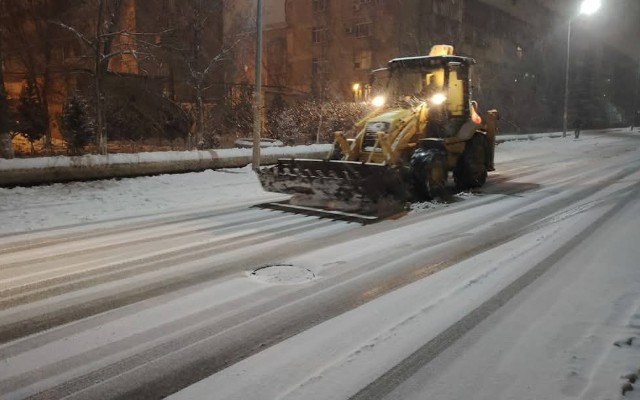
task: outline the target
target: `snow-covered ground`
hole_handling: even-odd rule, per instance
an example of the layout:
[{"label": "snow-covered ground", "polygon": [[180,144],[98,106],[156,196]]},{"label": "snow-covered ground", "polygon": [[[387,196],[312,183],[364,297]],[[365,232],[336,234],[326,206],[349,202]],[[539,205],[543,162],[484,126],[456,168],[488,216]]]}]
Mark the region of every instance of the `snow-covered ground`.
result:
[{"label": "snow-covered ground", "polygon": [[[167,395],[193,382],[193,376],[203,379],[173,395],[172,399],[419,399],[640,399],[639,391],[628,391],[640,366],[640,223],[640,135],[614,130],[606,134],[499,144],[496,170],[481,193],[459,193],[451,203],[421,203],[402,218],[365,227],[245,208],[252,203],[283,197],[263,192],[250,168],[223,171],[0,190],[0,217],[4,234],[0,240],[0,340],[0,398],[79,398],[136,397],[153,390]],[[83,304],[138,295],[142,298],[92,314],[83,314]],[[145,297],[138,294],[155,284],[176,287]],[[261,275],[250,268],[275,262],[280,266]],[[32,333],[15,337],[6,326]],[[158,389],[164,381],[177,381],[168,389]],[[36,325],[59,317],[44,330]],[[139,276],[126,272],[140,267]]]},{"label": "snow-covered ground", "polygon": [[246,200],[265,200],[282,197],[264,192],[251,168],[245,168],[170,175],[163,175],[150,177],[103,180],[32,187],[0,188],[0,221],[2,221],[2,234],[7,234],[90,222],[123,219],[198,208],[206,209],[226,204],[233,204]]},{"label": "snow-covered ground", "polygon": [[[387,398],[392,399],[601,399],[640,398],[637,392],[626,392],[640,371],[640,277],[639,256],[640,172],[636,163],[633,175],[603,193],[582,199],[579,206],[550,216],[551,223],[488,251],[465,260],[427,279],[420,280],[322,324],[243,361],[170,397],[175,400],[199,399],[211,396],[222,399],[342,399],[354,396],[363,399]],[[549,139],[523,143],[507,143],[499,147],[498,162],[525,160],[533,155],[558,156],[558,165],[593,162],[588,157],[595,147],[606,146],[608,139],[590,137],[579,141]],[[497,307],[490,303],[506,301],[512,300],[440,355],[438,345],[458,336],[456,323],[463,317],[473,320],[475,312],[484,313]],[[564,154],[575,154],[576,150],[586,156],[583,160],[562,160]],[[513,284],[525,286],[523,293],[512,299]],[[389,374],[389,369],[397,364],[401,367]],[[631,150],[639,157],[637,143]],[[476,322],[463,319],[462,325]]]},{"label": "snow-covered ground", "polygon": [[[72,183],[65,183],[34,187],[0,188],[0,220],[2,224],[0,235],[91,222],[136,217],[159,213],[193,209],[199,207],[206,208],[217,205],[234,203],[247,199],[251,201],[270,200],[284,197],[265,192],[260,188],[257,178],[249,166],[242,168],[137,178],[114,179]],[[538,140],[526,142],[526,147],[521,143],[508,141],[499,145],[495,162],[507,161],[520,158],[532,151],[560,151],[554,146],[561,142],[545,137],[553,134],[543,134]],[[69,157],[0,160],[0,170],[52,168],[62,163],[69,163]],[[172,161],[185,159],[189,152],[166,152],[156,154],[144,153],[140,156],[143,161]],[[113,163],[128,163],[141,161],[127,154],[110,156]],[[227,152],[226,157],[249,154],[247,149],[238,149]],[[91,165],[101,162],[101,156],[86,156],[86,164]],[[416,204],[415,208],[433,208],[437,203]],[[577,142],[581,146],[589,146],[589,141]],[[563,144],[572,143],[566,139]],[[516,137],[508,136],[512,140]]]}]

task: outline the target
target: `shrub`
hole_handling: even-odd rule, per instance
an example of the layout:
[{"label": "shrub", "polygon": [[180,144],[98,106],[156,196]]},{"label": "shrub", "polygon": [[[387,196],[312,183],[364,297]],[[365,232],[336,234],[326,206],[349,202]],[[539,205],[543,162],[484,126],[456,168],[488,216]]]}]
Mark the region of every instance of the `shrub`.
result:
[{"label": "shrub", "polygon": [[311,100],[298,103],[292,106],[281,107],[271,110],[267,113],[266,130],[266,135],[271,138],[278,139],[287,144],[316,141],[316,136],[322,142],[328,143],[333,142],[333,132],[338,131],[349,131],[358,120],[364,116],[369,109],[367,105],[357,103],[332,101],[320,102]]}]

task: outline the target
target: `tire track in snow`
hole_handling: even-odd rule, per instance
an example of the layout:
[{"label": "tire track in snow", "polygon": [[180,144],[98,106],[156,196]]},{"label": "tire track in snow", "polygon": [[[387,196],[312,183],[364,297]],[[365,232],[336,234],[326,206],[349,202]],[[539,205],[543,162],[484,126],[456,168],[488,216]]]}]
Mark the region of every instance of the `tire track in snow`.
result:
[{"label": "tire track in snow", "polygon": [[[380,277],[371,276],[364,280],[362,274],[375,274],[377,269],[382,270],[394,256],[381,260],[378,267],[364,267],[319,283],[314,287],[298,291],[285,299],[281,298],[257,312],[255,317],[232,328],[226,337],[207,337],[190,347],[182,347],[171,353],[165,354],[158,358],[145,359],[145,368],[152,368],[155,373],[163,375],[160,379],[145,381],[142,387],[131,388],[131,382],[142,382],[149,377],[136,367],[125,375],[133,374],[133,378],[122,376],[122,370],[127,364],[120,364],[117,369],[109,369],[110,374],[119,373],[111,378],[115,380],[102,387],[98,385],[89,389],[90,397],[103,396],[109,393],[116,398],[154,398],[170,394],[177,388],[186,386],[236,362],[328,319],[341,314],[391,291],[501,244],[540,228],[539,218],[550,215],[550,211],[567,204],[567,199],[563,198],[545,206],[536,213],[522,213],[519,219],[511,221],[510,226],[499,229],[500,235],[487,235],[485,241],[479,243],[471,238],[465,240],[464,250],[442,255],[440,259],[427,266],[420,264],[398,267],[396,275],[380,285]],[[571,201],[578,200],[610,186],[610,182],[583,190],[571,197]],[[72,385],[76,390],[101,374],[97,373],[76,381]],[[172,365],[179,364],[182,359],[184,367],[169,374],[162,373]],[[204,350],[215,346],[220,342],[224,343],[214,355],[206,355]],[[350,280],[357,281],[357,288],[351,287],[337,288]],[[299,309],[296,303],[306,304],[293,318],[291,308]],[[113,384],[118,387],[119,393],[109,391]],[[624,177],[638,169],[618,174]],[[307,315],[310,309],[314,310],[312,318]],[[546,224],[554,224],[553,220],[549,219]],[[251,333],[242,337],[242,331]],[[66,393],[67,387],[59,389]],[[523,218],[532,224],[523,223]],[[268,307],[276,307],[273,312]],[[190,360],[185,364],[184,359]],[[271,322],[266,323],[265,318]]]},{"label": "tire track in snow", "polygon": [[10,260],[3,264],[3,268],[0,272],[0,283],[3,277],[16,275],[12,269],[20,269],[19,274],[23,271],[26,265],[28,270],[37,270],[39,265],[44,270],[51,271],[51,263],[58,263],[72,258],[87,255],[87,248],[96,253],[97,257],[105,256],[128,247],[137,248],[146,244],[153,244],[163,240],[171,243],[173,239],[189,237],[197,238],[200,234],[207,234],[211,232],[226,231],[230,228],[238,228],[256,224],[257,220],[264,219],[266,223],[271,219],[279,219],[276,215],[271,216],[262,214],[258,210],[242,211],[205,217],[201,217],[197,220],[173,222],[151,226],[129,226],[126,231],[112,232],[95,231],[73,238],[65,238],[64,242],[48,243],[40,243],[12,252],[13,254],[5,255],[4,260]]},{"label": "tire track in snow", "polygon": [[[535,210],[518,214],[509,223],[498,226],[485,226],[475,234],[483,239],[462,236],[458,238],[464,251],[450,249],[437,253],[442,261],[424,265],[424,258],[429,256],[430,250],[424,249],[422,253],[407,256],[415,262],[397,268],[392,276],[383,271],[399,254],[398,249],[380,258],[380,265],[363,265],[330,278],[293,291],[279,292],[261,303],[229,317],[219,328],[228,327],[226,331],[214,330],[211,325],[198,332],[191,331],[192,336],[177,336],[164,343],[161,335],[157,347],[111,362],[102,369],[88,370],[65,383],[41,392],[38,397],[44,398],[67,394],[80,398],[94,397],[151,398],[170,393],[197,380],[295,334],[397,288],[440,270],[456,262],[488,249],[502,241],[509,241],[516,233],[535,228],[536,222],[563,207],[580,202],[583,198],[616,183],[615,179],[623,179],[626,171],[632,173],[637,169],[637,165],[610,178],[600,177],[602,182],[584,189],[571,196],[561,196]],[[437,215],[453,214],[469,208],[468,203],[502,201],[504,197],[496,199],[480,198],[442,212],[430,213],[359,230],[363,232],[373,233],[412,224],[426,223]],[[270,252],[241,259],[248,264],[263,262],[266,258],[301,253],[316,248],[319,244],[328,246],[341,240],[320,236],[304,243],[301,248],[289,249],[275,249]],[[181,277],[191,280],[190,284],[161,291],[155,295],[129,303],[128,307],[134,307],[140,303],[188,289],[203,282],[195,275]],[[24,339],[47,341],[51,331]],[[70,321],[80,321],[73,324],[87,324],[90,319],[76,314]],[[238,270],[238,260],[226,264],[230,272]],[[57,329],[74,332],[74,325],[66,325]],[[152,338],[154,334],[144,333],[138,339]],[[295,234],[304,234],[306,229],[299,229]],[[223,279],[224,275],[207,279]],[[586,177],[591,171],[582,171]],[[438,236],[437,241],[448,240]]]},{"label": "tire track in snow", "polygon": [[[228,238],[217,247],[208,243],[185,249],[178,250],[174,256],[160,255],[143,264],[138,260],[117,265],[115,270],[108,270],[97,275],[88,277],[82,276],[78,280],[69,282],[64,276],[62,283],[57,282],[52,286],[48,286],[23,295],[19,293],[0,302],[2,325],[0,325],[0,343],[5,343],[11,340],[96,314],[195,285],[201,282],[220,279],[239,271],[238,261],[221,263],[217,266],[206,264],[183,276],[180,265],[222,255],[220,253],[238,251],[258,244],[268,248],[269,242],[284,237],[292,238],[331,226],[332,221],[291,215],[285,217],[286,224],[281,227],[273,227],[268,223],[263,228],[239,238]],[[152,273],[156,275],[163,270],[177,270],[172,276],[160,276],[148,282],[144,281],[127,289],[116,287],[101,293],[96,288],[89,292],[88,298],[79,296],[77,300],[54,309],[48,298],[102,286],[106,283],[136,278],[136,276]],[[267,257],[276,257],[283,249],[276,246],[274,250],[246,256],[245,265],[258,265],[259,261]],[[305,239],[295,247],[301,250],[316,247],[313,239]],[[12,308],[19,306],[37,308],[28,315],[22,308],[9,314]],[[338,224],[339,229],[353,229],[347,224]]]},{"label": "tire track in snow", "polygon": [[[272,224],[271,228],[261,231],[262,237],[284,231],[301,223],[301,221],[274,214],[259,221],[255,221],[255,215],[242,219],[235,219],[231,223],[217,226],[216,235],[205,239],[191,240],[190,235],[182,232],[164,236],[163,239],[169,239],[166,244],[158,241],[162,238],[152,235],[144,239],[133,241],[125,241],[127,245],[121,245],[120,252],[114,257],[109,256],[115,245],[109,245],[106,253],[102,247],[82,241],[84,247],[93,249],[87,257],[87,251],[81,252],[72,251],[42,261],[42,270],[34,268],[34,263],[31,259],[17,265],[19,271],[3,271],[3,278],[0,282],[8,288],[0,292],[0,311],[4,308],[2,303],[16,296],[24,296],[54,288],[59,284],[74,284],[89,278],[100,278],[109,281],[108,276],[116,272],[131,269],[144,270],[145,265],[154,265],[171,260],[175,262],[192,260],[197,255],[206,254],[210,251],[231,251],[235,246],[251,244],[252,236],[254,241],[260,237],[256,232],[261,225]],[[162,249],[154,251],[139,251],[141,245],[147,243]],[[135,256],[122,256],[127,248],[133,249],[129,252]],[[171,239],[181,239],[180,243],[173,243]]]},{"label": "tire track in snow", "polygon": [[[174,224],[199,221],[204,218],[208,218],[236,213],[246,212],[247,207],[266,201],[235,202],[231,204],[218,205],[203,211],[167,211],[133,217],[125,217],[101,221],[94,221],[83,224],[76,224],[31,231],[17,234],[0,235],[0,255],[35,249],[45,246],[49,246],[66,243],[80,239],[87,239],[109,235],[124,234],[143,229],[161,228],[169,224]],[[68,233],[61,233],[64,231],[71,231]],[[113,227],[114,223],[119,225]]]},{"label": "tire track in snow", "polygon": [[380,377],[351,397],[351,400],[370,400],[383,399],[402,383],[432,361],[440,354],[453,345],[462,337],[495,312],[524,289],[533,283],[547,271],[553,267],[573,249],[578,246],[606,222],[614,217],[632,201],[636,199],[640,191],[640,185],[635,185],[634,190],[630,191],[609,210],[588,227],[572,238],[565,244],[502,290],[451,326]]}]

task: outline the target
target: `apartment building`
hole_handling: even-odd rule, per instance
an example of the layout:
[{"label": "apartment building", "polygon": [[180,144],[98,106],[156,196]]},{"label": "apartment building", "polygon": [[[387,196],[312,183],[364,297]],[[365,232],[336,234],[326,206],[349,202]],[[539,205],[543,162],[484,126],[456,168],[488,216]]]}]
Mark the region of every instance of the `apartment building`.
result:
[{"label": "apartment building", "polygon": [[[268,92],[277,89],[281,93],[347,100],[362,98],[370,70],[382,67],[393,57],[426,54],[433,44],[452,44],[458,53],[478,60],[474,76],[475,96],[484,108],[501,108],[510,130],[543,129],[561,124],[562,111],[564,76],[566,57],[566,40],[568,16],[576,2],[562,6],[550,0],[292,0],[264,0],[265,13],[274,6],[280,10],[277,28],[266,27],[264,46],[266,56],[262,66]],[[575,50],[571,62],[578,70],[571,83],[573,91],[584,90],[585,83],[579,81],[582,76],[589,76],[587,95],[602,97],[605,89],[601,82],[621,82],[620,76],[634,76],[629,69],[616,74],[607,72],[607,55],[621,50],[587,27],[586,21],[575,21]],[[253,49],[247,48],[242,54],[254,56]],[[588,64],[587,73],[579,73],[583,64]],[[612,108],[612,103],[596,106],[600,108]],[[252,82],[252,77],[245,75],[245,82]],[[572,101],[572,110],[581,108]],[[625,91],[620,86],[616,92]],[[628,97],[629,93],[619,94]]]},{"label": "apartment building", "polygon": [[[281,87],[294,93],[303,93],[314,96],[349,99],[362,95],[354,91],[354,84],[366,85],[369,72],[373,69],[385,67],[388,60],[395,57],[427,54],[433,44],[453,44],[459,53],[475,57],[488,71],[479,70],[479,77],[494,75],[523,60],[541,46],[540,32],[546,32],[553,21],[553,11],[541,5],[533,6],[531,1],[525,4],[526,14],[518,14],[477,0],[265,0],[265,13],[271,6],[283,10],[279,23],[265,26],[263,75],[267,86]],[[243,64],[251,65],[250,59],[255,54],[251,48],[255,43],[248,39],[249,46],[240,53],[246,56]],[[525,17],[535,9],[537,18]],[[253,79],[248,75],[244,75],[245,82]],[[251,9],[247,2],[244,10]],[[225,23],[231,19],[225,15]]]},{"label": "apartment building", "polygon": [[[198,96],[206,97],[205,102],[222,101],[224,73],[222,56],[222,0],[192,0],[186,1],[164,0],[123,0],[118,2],[106,2],[102,25],[110,30],[97,40],[96,28],[100,14],[97,2],[85,2],[76,6],[54,1],[24,4],[12,3],[2,18],[12,19],[6,22],[4,70],[7,90],[13,107],[17,104],[22,88],[29,79],[38,83],[41,98],[46,101],[49,110],[51,130],[54,136],[59,136],[56,116],[62,111],[62,104],[69,94],[78,89],[90,98],[94,92],[96,61],[93,45],[99,42],[101,65],[107,67],[102,77],[107,107],[120,102],[120,108],[137,108],[140,114],[157,118],[163,97],[177,103],[192,104]],[[136,35],[121,34],[117,32],[132,32]]]},{"label": "apartment building", "polygon": [[[565,66],[567,21],[574,2],[562,5],[548,0],[264,0],[263,57],[262,72],[267,104],[277,94],[290,101],[308,97],[351,101],[364,99],[370,70],[384,67],[390,58],[426,54],[433,44],[452,44],[459,54],[473,57],[478,61],[473,79],[475,95],[483,108],[499,107],[511,128],[557,126],[561,117]],[[122,0],[118,13],[118,30],[146,33],[139,42],[125,35],[116,36],[111,47],[127,51],[109,58],[107,71],[117,77],[128,77],[125,86],[137,85],[185,104],[193,104],[199,96],[208,107],[222,105],[240,91],[251,92],[255,73],[256,1],[252,0]],[[46,94],[52,115],[60,111],[62,101],[72,88],[91,86],[91,76],[77,72],[92,70],[91,50],[69,30],[58,27],[44,32],[37,21],[60,19],[90,38],[96,23],[95,3],[87,2],[80,8],[59,3],[66,7],[50,10],[55,16],[25,14],[24,29],[31,46],[24,46],[17,42],[5,49],[5,78],[11,101],[16,101],[28,74],[34,74]],[[632,95],[636,64],[632,56],[637,49],[625,47],[622,34],[599,38],[589,26],[603,23],[576,20],[572,66],[576,72],[572,77],[572,91],[588,88],[582,95],[607,100],[598,108],[617,107]],[[619,10],[609,11],[619,13],[622,20],[633,20]],[[628,23],[627,36],[638,32]],[[614,55],[622,61],[614,64],[607,61]],[[114,89],[123,80],[113,79]],[[630,109],[616,112],[632,113]]]}]

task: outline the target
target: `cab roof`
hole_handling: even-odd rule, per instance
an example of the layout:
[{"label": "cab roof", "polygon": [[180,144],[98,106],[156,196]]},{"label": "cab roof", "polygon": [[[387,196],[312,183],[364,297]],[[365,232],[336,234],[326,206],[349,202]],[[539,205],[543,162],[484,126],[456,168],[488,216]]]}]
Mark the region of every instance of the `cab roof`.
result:
[{"label": "cab roof", "polygon": [[406,68],[424,68],[443,67],[452,62],[462,64],[466,66],[472,65],[476,63],[475,59],[467,57],[448,55],[442,55],[440,56],[421,56],[397,58],[393,59],[388,62],[389,69]]}]

